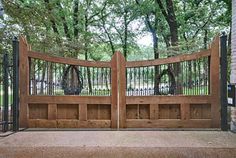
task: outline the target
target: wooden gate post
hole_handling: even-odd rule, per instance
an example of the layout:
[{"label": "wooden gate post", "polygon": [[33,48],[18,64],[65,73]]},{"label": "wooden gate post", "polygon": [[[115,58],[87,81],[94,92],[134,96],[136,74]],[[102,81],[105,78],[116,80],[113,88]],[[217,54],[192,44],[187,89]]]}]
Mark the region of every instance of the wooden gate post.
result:
[{"label": "wooden gate post", "polygon": [[111,93],[112,99],[111,122],[112,120],[111,127],[114,128],[123,128],[125,127],[126,115],[126,103],[125,99],[126,87],[126,62],[124,57],[120,52],[116,52],[113,56],[111,61],[112,77],[112,88]]},{"label": "wooden gate post", "polygon": [[123,55],[119,52],[118,53],[118,65],[119,69],[118,74],[119,87],[118,98],[119,114],[119,128],[126,128],[126,61]]},{"label": "wooden gate post", "polygon": [[210,125],[214,128],[219,128],[220,126],[220,74],[219,70],[220,70],[219,64],[220,66],[220,59],[219,54],[220,56],[219,45],[219,36],[216,36],[211,46],[211,50],[210,67],[210,93],[212,101],[211,108],[212,124]]},{"label": "wooden gate post", "polygon": [[111,61],[111,86],[112,84],[111,91],[111,128],[118,128],[118,53],[115,53],[112,58]]},{"label": "wooden gate post", "polygon": [[29,69],[28,50],[28,45],[26,40],[22,37],[20,37],[19,42],[19,80],[20,102],[20,110],[19,117],[20,127],[23,128],[27,128],[28,126],[28,107],[27,98],[29,94]]}]

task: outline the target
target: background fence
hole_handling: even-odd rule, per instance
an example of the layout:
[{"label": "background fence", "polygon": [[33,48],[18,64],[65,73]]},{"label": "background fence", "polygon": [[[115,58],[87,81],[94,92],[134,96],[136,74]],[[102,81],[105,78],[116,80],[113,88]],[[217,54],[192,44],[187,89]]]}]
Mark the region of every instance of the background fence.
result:
[{"label": "background fence", "polygon": [[9,130],[12,130],[17,131],[19,128],[19,124],[18,120],[19,116],[18,111],[19,113],[18,96],[18,92],[19,94],[18,87],[18,65],[19,59],[18,61],[19,44],[17,39],[15,38],[13,41],[13,47],[12,52],[1,52],[0,57],[1,61],[0,62],[0,123],[1,131],[5,132]]}]

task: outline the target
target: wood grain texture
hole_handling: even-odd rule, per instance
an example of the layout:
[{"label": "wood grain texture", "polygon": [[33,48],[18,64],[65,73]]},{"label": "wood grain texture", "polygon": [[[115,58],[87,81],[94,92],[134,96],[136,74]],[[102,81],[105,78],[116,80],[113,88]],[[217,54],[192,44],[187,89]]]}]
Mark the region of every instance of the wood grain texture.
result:
[{"label": "wood grain texture", "polygon": [[211,121],[210,119],[193,120],[189,120],[171,119],[161,119],[161,120],[137,119],[131,120],[133,119],[130,119],[126,121],[126,127],[129,128],[212,128]]},{"label": "wood grain texture", "polygon": [[35,52],[33,51],[29,51],[27,55],[31,58],[38,59],[45,61],[57,63],[72,65],[84,66],[89,67],[111,67],[111,63],[110,62],[96,61],[90,61],[82,60],[71,58],[58,57],[49,55],[44,53]]},{"label": "wood grain texture", "polygon": [[109,120],[90,120],[86,121],[74,120],[63,120],[65,119],[59,120],[55,120],[37,119],[30,119],[29,122],[29,128],[110,128],[111,126],[111,121]]},{"label": "wood grain texture", "polygon": [[28,108],[27,99],[26,99],[29,94],[29,62],[27,53],[28,51],[28,47],[29,47],[25,38],[21,36],[19,40],[19,84],[19,97],[20,97],[19,101],[20,105],[19,111],[19,124],[20,128],[27,128],[28,126],[28,112],[29,114]]},{"label": "wood grain texture", "polygon": [[211,109],[212,121],[212,127],[216,127],[214,128],[220,127],[220,75],[220,59],[219,54],[220,54],[219,50],[219,45],[220,39],[218,35],[214,40],[211,46],[211,50],[210,69],[210,87],[210,93],[212,97]]},{"label": "wood grain texture", "polygon": [[111,85],[112,83],[111,92],[111,106],[112,104],[111,109],[111,127],[114,128],[118,128],[118,83],[119,85],[118,80],[118,53],[116,52],[113,56],[111,60]]},{"label": "wood grain texture", "polygon": [[207,95],[203,96],[188,96],[180,95],[176,95],[174,96],[126,96],[126,104],[161,104],[174,104],[191,103],[211,103],[212,101],[212,97]]},{"label": "wood grain texture", "polygon": [[28,96],[27,99],[28,103],[46,103],[63,104],[95,104],[93,103],[100,104],[111,104],[111,97],[109,96],[78,96],[74,95],[60,96],[42,96],[38,95],[36,96],[31,95],[33,96]]},{"label": "wood grain texture", "polygon": [[79,120],[82,121],[86,121],[87,119],[87,104],[79,104]]},{"label": "wood grain texture", "polygon": [[48,119],[48,105],[46,104],[30,104],[28,105],[29,113],[29,119]]},{"label": "wood grain texture", "polygon": [[139,61],[131,61],[126,63],[126,67],[135,67],[150,66],[161,65],[166,64],[177,63],[179,62],[193,60],[205,57],[210,56],[211,53],[210,50],[204,50],[196,53],[180,55],[174,57],[170,57],[161,59]]},{"label": "wood grain texture", "polygon": [[76,121],[79,117],[78,114],[79,116],[78,104],[58,104],[57,107],[57,119],[71,119],[69,120],[76,119]]},{"label": "wood grain texture", "polygon": [[160,118],[158,117],[159,113],[159,105],[157,104],[150,104],[150,119],[153,120]]},{"label": "wood grain texture", "polygon": [[126,61],[123,55],[119,52],[118,53],[118,63],[119,61],[118,68],[119,66],[118,70],[119,86],[118,91],[119,95],[118,99],[119,107],[119,128],[125,128],[126,126],[126,95],[126,69],[125,64],[126,66]]},{"label": "wood grain texture", "polygon": [[189,120],[190,118],[190,104],[183,103],[182,105],[181,103],[181,120]]},{"label": "wood grain texture", "polygon": [[57,104],[48,104],[48,120],[56,120],[57,118]]}]

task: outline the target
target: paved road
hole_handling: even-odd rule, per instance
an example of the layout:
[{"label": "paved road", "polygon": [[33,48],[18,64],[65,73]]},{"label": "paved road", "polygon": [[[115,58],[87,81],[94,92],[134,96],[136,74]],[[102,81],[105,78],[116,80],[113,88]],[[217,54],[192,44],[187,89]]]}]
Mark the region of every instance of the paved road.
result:
[{"label": "paved road", "polygon": [[45,131],[33,131],[29,132],[20,132],[0,139],[0,157],[10,157],[8,158],[17,157],[56,157],[60,158],[75,157],[154,157],[178,157],[220,157],[224,158],[231,157],[236,157],[236,134],[228,132],[214,131]]}]

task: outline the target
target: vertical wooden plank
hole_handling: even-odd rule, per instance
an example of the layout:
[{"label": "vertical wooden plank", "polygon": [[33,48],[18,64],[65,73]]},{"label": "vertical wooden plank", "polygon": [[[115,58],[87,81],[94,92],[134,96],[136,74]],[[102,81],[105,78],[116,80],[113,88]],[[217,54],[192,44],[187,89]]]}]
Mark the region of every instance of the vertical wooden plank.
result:
[{"label": "vertical wooden plank", "polygon": [[97,112],[98,120],[102,119],[101,118],[101,105],[97,105]]},{"label": "vertical wooden plank", "polygon": [[151,120],[158,119],[158,114],[159,110],[157,109],[159,109],[159,105],[157,104],[150,104],[150,118]]},{"label": "vertical wooden plank", "polygon": [[86,121],[87,119],[87,104],[79,104],[79,120],[82,121]]},{"label": "vertical wooden plank", "polygon": [[137,119],[140,119],[140,107],[138,103],[137,106],[136,111],[137,115]]},{"label": "vertical wooden plank", "polygon": [[138,105],[134,104],[128,104],[130,105],[126,105],[126,118],[129,119],[138,119],[138,112],[137,108],[138,110]]},{"label": "vertical wooden plank", "polygon": [[202,107],[202,115],[201,113],[202,119],[211,119],[211,105],[209,104],[203,104]]},{"label": "vertical wooden plank", "polygon": [[123,55],[119,52],[117,52],[118,58],[118,83],[119,85],[118,92],[119,116],[119,128],[125,128],[126,126],[126,61]]},{"label": "vertical wooden plank", "polygon": [[139,104],[139,119],[150,119],[150,105],[148,104]]},{"label": "vertical wooden plank", "polygon": [[57,118],[57,104],[48,104],[48,120],[56,120]]},{"label": "vertical wooden plank", "polygon": [[97,120],[98,118],[98,109],[96,104],[87,104],[87,119],[90,120]]},{"label": "vertical wooden plank", "polygon": [[168,104],[159,104],[159,119],[170,119],[170,105]]},{"label": "vertical wooden plank", "polygon": [[111,61],[111,87],[112,85],[111,90],[111,128],[117,128],[118,126],[118,104],[117,106],[118,100],[118,75],[117,77],[118,73],[118,53],[115,53],[112,58]]},{"label": "vertical wooden plank", "polygon": [[27,128],[28,126],[28,110],[27,95],[29,95],[29,66],[28,55],[28,51],[27,47],[29,47],[26,41],[23,37],[20,37],[19,42],[19,81],[20,101],[19,99],[20,104],[19,109],[20,113],[19,114],[19,118],[20,128]]},{"label": "vertical wooden plank", "polygon": [[211,110],[212,118],[212,126],[213,128],[217,128],[220,127],[220,91],[220,81],[219,77],[220,73],[219,71],[220,65],[219,48],[219,36],[216,36],[211,46],[211,51],[210,68],[210,74],[211,86],[210,90],[212,98]]},{"label": "vertical wooden plank", "polygon": [[184,103],[182,104],[181,105],[181,120],[189,120],[190,118],[190,104],[186,104]]}]

